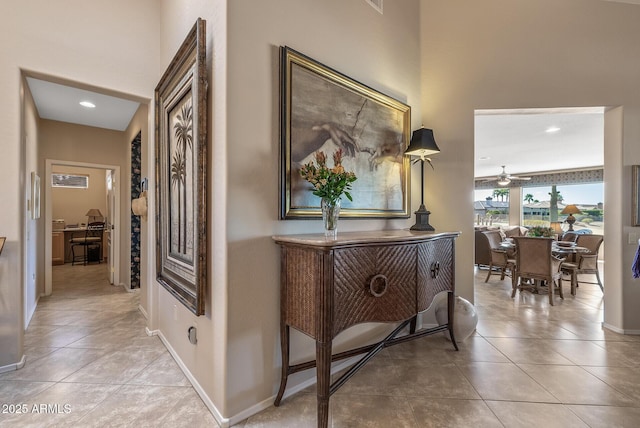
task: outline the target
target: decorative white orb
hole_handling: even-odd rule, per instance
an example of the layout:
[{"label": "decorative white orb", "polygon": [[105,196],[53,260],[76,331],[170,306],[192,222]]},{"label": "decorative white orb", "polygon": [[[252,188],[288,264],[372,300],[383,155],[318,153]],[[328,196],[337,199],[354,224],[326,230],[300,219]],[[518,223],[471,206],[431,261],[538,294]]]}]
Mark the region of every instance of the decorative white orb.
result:
[{"label": "decorative white orb", "polygon": [[[462,297],[456,296],[455,298],[453,322],[453,332],[457,342],[461,342],[468,338],[475,330],[478,322],[478,316],[474,305]],[[448,320],[447,313],[447,298],[440,300],[438,305],[435,310],[435,316],[438,323],[440,325],[446,324]],[[450,339],[448,330],[443,333],[447,339]]]}]

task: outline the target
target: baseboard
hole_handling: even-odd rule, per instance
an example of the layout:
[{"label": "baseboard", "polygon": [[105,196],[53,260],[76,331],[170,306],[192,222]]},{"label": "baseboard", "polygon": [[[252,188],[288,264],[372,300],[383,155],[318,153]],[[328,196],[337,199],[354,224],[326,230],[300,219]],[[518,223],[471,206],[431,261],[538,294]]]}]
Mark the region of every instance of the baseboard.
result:
[{"label": "baseboard", "polygon": [[147,334],[151,336],[153,335],[157,335],[170,353],[193,387],[196,392],[203,401],[205,405],[209,410],[216,421],[221,428],[230,428],[230,420],[223,417],[196,379],[189,370],[164,336],[160,330],[149,330],[147,327]]},{"label": "baseboard", "polygon": [[25,366],[26,360],[26,355],[23,354],[23,355],[19,362],[3,366],[0,367],[0,373],[3,373],[18,370]]},{"label": "baseboard", "polygon": [[144,308],[140,305],[139,304],[138,309],[142,314],[143,314],[144,318],[148,320],[148,314]]},{"label": "baseboard", "polygon": [[[151,330],[146,327],[146,332],[148,336],[158,336],[203,401],[220,427],[221,428],[228,428],[272,406],[276,396],[276,394],[229,418],[224,418],[210,399],[204,390],[173,349],[160,330]],[[315,376],[289,388],[284,393],[283,400],[303,390],[316,383],[316,379]],[[356,356],[341,362],[332,367],[331,373],[333,374],[347,368],[356,363],[362,357]]]},{"label": "baseboard", "polygon": [[[270,397],[231,417],[228,420],[231,426],[232,426],[274,405],[274,402],[277,394],[275,394]],[[309,387],[316,383],[316,377],[312,375],[312,377],[296,385],[287,388],[283,396],[283,400]],[[334,374],[353,365],[361,359],[361,356],[355,356],[332,366],[331,373]]]},{"label": "baseboard", "polygon": [[621,329],[612,325],[602,322],[602,327],[612,331],[619,334],[628,335],[640,335],[640,330],[632,329]]},{"label": "baseboard", "polygon": [[38,295],[32,310],[27,315],[27,316],[25,320],[24,330],[26,331],[34,315],[39,303],[40,297],[43,295],[42,294]]}]

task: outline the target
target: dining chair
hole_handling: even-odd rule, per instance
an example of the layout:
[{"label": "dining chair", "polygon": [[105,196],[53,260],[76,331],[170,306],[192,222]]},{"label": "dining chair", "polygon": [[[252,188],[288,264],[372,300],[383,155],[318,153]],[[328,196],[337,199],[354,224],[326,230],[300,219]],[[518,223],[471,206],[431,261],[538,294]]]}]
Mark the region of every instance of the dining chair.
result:
[{"label": "dining chair", "polygon": [[487,282],[492,274],[501,274],[501,280],[504,280],[507,271],[508,269],[513,277],[513,271],[516,263],[515,259],[510,258],[507,250],[500,247],[500,243],[502,242],[502,236],[499,230],[484,231],[483,233],[487,238],[490,248],[490,262],[489,269],[485,282]]},{"label": "dining chair", "polygon": [[604,293],[603,286],[600,277],[598,267],[598,257],[599,249],[603,241],[603,236],[594,234],[577,235],[576,246],[587,248],[588,252],[579,253],[575,255],[575,261],[562,263],[562,271],[569,274],[571,278],[571,294],[575,296],[578,285],[578,274],[596,274],[597,283]]},{"label": "dining chair", "polygon": [[578,236],[579,236],[577,233],[568,231],[563,234],[560,240],[562,241],[575,242]]},{"label": "dining chair", "polygon": [[552,253],[552,248],[553,238],[531,237],[513,237],[516,248],[516,255],[515,272],[512,279],[512,293],[511,297],[514,298],[517,290],[539,291],[545,282],[548,292],[550,305],[554,305],[554,292],[557,291],[560,297],[564,299],[562,284],[562,270],[561,272],[562,259],[555,257]]},{"label": "dining chair", "polygon": [[[105,226],[105,222],[92,222],[87,225],[84,236],[70,239],[72,258],[72,264],[82,261],[84,266],[90,261],[101,261],[102,245],[103,234]],[[97,255],[96,260],[89,260],[93,254]],[[82,252],[76,254],[81,248]]]}]

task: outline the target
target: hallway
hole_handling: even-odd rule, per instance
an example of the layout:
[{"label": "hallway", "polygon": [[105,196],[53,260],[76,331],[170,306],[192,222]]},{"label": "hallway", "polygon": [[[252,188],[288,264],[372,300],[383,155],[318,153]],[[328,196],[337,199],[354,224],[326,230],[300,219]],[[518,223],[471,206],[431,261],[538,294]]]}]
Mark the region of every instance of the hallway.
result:
[{"label": "hallway", "polygon": [[0,427],[109,427],[113,426],[166,427],[208,427],[217,426],[212,416],[158,337],[148,337],[145,331],[146,321],[138,309],[139,293],[110,285],[107,279],[107,265],[103,263],[84,266],[67,264],[53,267],[53,295],[42,297],[25,336],[26,365],[20,370],[0,374],[0,403],[22,405],[28,414],[16,414],[14,410],[0,414]]}]

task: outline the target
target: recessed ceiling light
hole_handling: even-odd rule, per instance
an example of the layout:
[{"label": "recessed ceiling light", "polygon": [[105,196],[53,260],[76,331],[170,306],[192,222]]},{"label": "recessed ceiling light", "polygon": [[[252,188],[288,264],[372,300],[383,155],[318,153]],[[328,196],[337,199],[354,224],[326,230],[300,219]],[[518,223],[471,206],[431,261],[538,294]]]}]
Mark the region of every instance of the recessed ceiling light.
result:
[{"label": "recessed ceiling light", "polygon": [[89,108],[95,108],[96,106],[92,102],[88,101],[81,101],[79,104],[84,107]]},{"label": "recessed ceiling light", "polygon": [[554,133],[560,131],[560,128],[555,126],[550,126],[552,127],[547,128],[545,132],[550,133]]},{"label": "recessed ceiling light", "polygon": [[488,156],[483,156],[478,159],[482,161],[486,160],[488,160],[492,159]]}]

